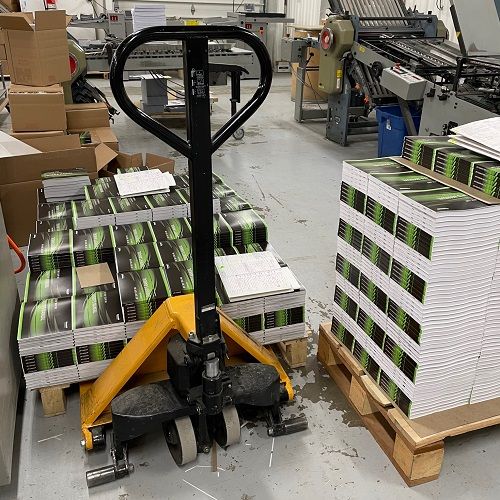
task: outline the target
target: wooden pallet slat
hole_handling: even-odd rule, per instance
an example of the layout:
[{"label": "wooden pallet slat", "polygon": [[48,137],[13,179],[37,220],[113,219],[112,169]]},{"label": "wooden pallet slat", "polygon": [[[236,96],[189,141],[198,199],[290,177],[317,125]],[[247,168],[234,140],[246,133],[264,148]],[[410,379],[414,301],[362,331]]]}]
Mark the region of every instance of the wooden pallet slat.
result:
[{"label": "wooden pallet slat", "polygon": [[60,385],[41,388],[39,390],[41,398],[44,416],[49,417],[60,415],[66,413],[66,396],[64,390],[70,386],[66,384],[64,385]]},{"label": "wooden pallet slat", "polygon": [[310,331],[307,331],[305,337],[298,339],[287,341],[283,341],[276,344],[284,360],[290,368],[297,368],[306,366],[307,351],[308,339],[311,333]]},{"label": "wooden pallet slat", "polygon": [[320,325],[317,357],[332,378],[360,416],[363,423],[408,485],[412,486],[438,479],[444,456],[444,439],[494,425],[500,424],[500,399],[455,408],[416,419],[410,419],[397,407],[364,370],[349,350],[338,341],[330,331],[330,324]]}]

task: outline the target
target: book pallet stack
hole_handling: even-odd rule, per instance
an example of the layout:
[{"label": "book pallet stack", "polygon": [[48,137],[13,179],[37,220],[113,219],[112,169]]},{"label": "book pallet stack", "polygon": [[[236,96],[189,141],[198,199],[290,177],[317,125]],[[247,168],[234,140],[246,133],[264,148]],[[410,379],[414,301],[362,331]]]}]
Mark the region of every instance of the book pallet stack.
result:
[{"label": "book pallet stack", "polygon": [[[348,347],[376,382],[409,417],[413,418],[499,396],[498,383],[494,389],[488,373],[499,366],[498,336],[493,332],[500,313],[498,293],[500,206],[488,204],[418,173],[391,159],[344,162],[341,193],[332,333]],[[419,151],[413,150],[413,159],[429,160],[427,148],[450,147],[446,142],[432,138]]]},{"label": "book pallet stack", "polygon": [[[122,198],[112,177],[98,178],[84,188],[86,200],[52,204],[46,201],[43,190],[39,191],[39,219],[36,224],[37,232],[31,236],[28,251],[29,272],[26,282],[24,300],[19,322],[18,339],[21,358],[28,389],[97,378],[166,298],[193,292],[192,237],[188,208],[189,197],[187,176],[175,176],[175,185],[170,192]],[[286,272],[288,286],[270,289],[258,295],[229,297],[222,280],[217,279],[217,304],[256,340],[266,344],[305,337],[305,291],[268,242],[268,227],[250,205],[214,175],[213,181],[214,205],[222,213],[214,213],[215,257],[242,256],[257,253],[271,254],[274,266]],[[80,267],[103,263],[108,263],[114,282],[82,289],[77,271]],[[100,210],[101,204],[109,209]]]}]

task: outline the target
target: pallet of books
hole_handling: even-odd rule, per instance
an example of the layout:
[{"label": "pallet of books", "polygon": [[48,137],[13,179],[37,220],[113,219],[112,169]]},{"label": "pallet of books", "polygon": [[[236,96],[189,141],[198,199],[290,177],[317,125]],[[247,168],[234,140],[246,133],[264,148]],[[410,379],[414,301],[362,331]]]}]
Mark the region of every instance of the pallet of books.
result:
[{"label": "pallet of books", "polygon": [[[498,327],[500,316],[500,246],[500,200],[494,199],[494,162],[450,143],[447,138],[415,138],[407,137],[402,158],[387,158],[344,162],[341,189],[332,323],[321,327],[318,357],[360,414],[364,422],[409,485],[433,480],[438,476],[443,458],[443,438],[500,423],[500,331]],[[478,180],[473,189],[471,179]]]},{"label": "pallet of books", "polygon": [[[31,235],[28,250],[29,269],[19,323],[18,344],[27,387],[34,389],[94,379],[99,376],[160,305],[171,296],[193,293],[192,243],[189,213],[189,182],[186,176],[174,175],[165,191],[149,194],[133,193],[132,197],[123,197],[114,177],[102,177],[82,186],[84,200],[64,199],[49,203],[43,190],[39,192],[37,232]],[[269,243],[267,225],[250,205],[215,175],[213,179],[215,254],[218,269],[217,290],[218,306],[260,344],[270,344],[298,342],[305,347],[305,289]],[[80,269],[97,265],[108,265],[112,281],[88,287],[80,283]],[[301,360],[288,343],[284,352],[298,367]],[[122,173],[139,173],[145,170],[133,168]]]}]

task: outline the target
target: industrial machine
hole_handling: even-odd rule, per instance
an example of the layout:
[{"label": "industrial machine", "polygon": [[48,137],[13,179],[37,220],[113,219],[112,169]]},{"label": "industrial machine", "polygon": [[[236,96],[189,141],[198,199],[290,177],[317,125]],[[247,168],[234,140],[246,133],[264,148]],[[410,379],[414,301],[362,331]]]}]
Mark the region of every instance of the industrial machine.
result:
[{"label": "industrial machine", "polygon": [[[376,106],[388,104],[399,104],[409,134],[417,134],[410,107],[421,113],[420,135],[446,135],[453,126],[497,115],[500,96],[500,45],[498,41],[499,15],[495,0],[482,1],[480,9],[474,8],[474,3],[466,0],[453,0],[451,9],[460,45],[449,43],[445,26],[435,15],[419,13],[406,7],[403,0],[330,0],[331,14],[318,39],[283,39],[283,55],[286,60],[298,63],[295,117],[297,121],[318,118],[327,118],[326,137],[345,146],[350,135],[376,132],[378,123],[370,116]],[[303,89],[307,82],[308,50],[311,46],[320,52],[318,88],[328,94],[328,102],[325,109],[306,109],[303,103]]]},{"label": "industrial machine", "polygon": [[[108,71],[112,56],[118,45],[124,38],[133,32],[132,15],[130,11],[124,11],[116,10],[97,17],[83,15],[71,21],[70,27],[101,29],[105,32],[105,40],[88,40],[79,42],[86,54],[88,71]],[[130,71],[165,70],[177,69],[182,67],[182,46],[177,43],[162,44],[158,43],[138,48],[131,56],[128,62],[125,75]],[[284,14],[274,13],[240,12],[229,12],[226,17],[216,17],[197,20],[196,23],[225,26],[239,26],[253,32],[266,46],[270,52],[271,37],[269,37],[269,24],[283,24],[294,22],[292,18],[287,18]],[[246,72],[241,75],[242,78],[258,79],[260,72],[259,63],[252,50],[242,42],[238,42],[235,46],[220,40],[214,40],[209,43],[210,63],[231,64],[245,68]],[[182,26],[192,21],[178,18],[166,18],[166,26]]]},{"label": "industrial machine", "polygon": [[[111,67],[110,85],[119,107],[134,121],[188,158],[193,248],[194,294],[174,297],[165,301],[96,381],[89,386],[81,388],[81,420],[83,437],[82,444],[89,450],[105,444],[103,425],[111,420],[113,441],[111,453],[113,464],[87,473],[88,487],[111,481],[129,474],[133,468],[128,460],[127,443],[159,426],[163,427],[165,438],[175,461],[179,466],[195,459],[198,452],[208,452],[214,441],[224,447],[238,442],[240,437],[239,412],[261,413],[268,420],[268,435],[277,436],[307,429],[307,420],[302,416],[286,420],[281,419],[280,404],[293,398],[294,394],[290,381],[274,354],[256,343],[230,319],[216,308],[211,155],[253,115],[265,99],[271,86],[272,68],[266,48],[256,36],[239,27],[193,26],[148,28],[128,36],[115,52]],[[187,118],[187,140],[183,139],[138,109],[127,96],[123,80],[127,59],[141,44],[159,41],[169,42],[181,40],[183,46]],[[252,47],[261,65],[260,81],[255,94],[215,135],[211,136],[209,88],[209,39],[236,39]]]}]

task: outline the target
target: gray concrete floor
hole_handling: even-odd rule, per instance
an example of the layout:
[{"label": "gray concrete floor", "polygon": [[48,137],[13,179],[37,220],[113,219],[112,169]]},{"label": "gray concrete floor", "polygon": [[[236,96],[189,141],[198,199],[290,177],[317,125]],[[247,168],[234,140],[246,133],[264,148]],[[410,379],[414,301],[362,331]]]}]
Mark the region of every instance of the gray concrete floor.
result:
[{"label": "gray concrete floor", "polygon": [[[246,126],[244,141],[229,140],[214,156],[214,170],[243,196],[255,205],[269,225],[271,241],[308,290],[308,322],[315,333],[309,343],[309,356],[306,368],[292,371],[292,379],[297,392],[297,400],[284,411],[288,414],[305,413],[309,420],[309,431],[273,440],[267,437],[263,425],[244,425],[240,444],[218,452],[219,473],[210,472],[210,456],[200,455],[194,464],[180,468],[174,465],[160,431],[145,436],[130,451],[130,458],[136,467],[136,472],[126,479],[87,491],[84,479],[85,470],[109,463],[108,454],[103,452],[86,456],[80,447],[78,394],[69,394],[67,415],[43,418],[40,400],[36,393],[27,393],[21,403],[17,429],[13,484],[0,489],[1,499],[106,499],[133,500],[141,498],[166,499],[266,500],[270,499],[425,498],[498,498],[500,494],[498,467],[500,456],[500,427],[447,440],[443,469],[439,481],[409,489],[405,484],[316,359],[317,325],[330,319],[333,290],[339,183],[343,159],[376,156],[376,141],[361,138],[345,149],[324,139],[324,123],[298,124],[293,120],[293,105],[289,99],[289,79],[281,75],[274,82],[272,91],[264,106]],[[114,127],[124,152],[144,151],[173,155],[172,151],[121,114]],[[227,88],[216,88],[220,101],[214,107],[213,123],[220,125],[227,115]],[[140,95],[137,83],[128,85],[133,96]],[[178,158],[177,169],[181,172],[186,166],[184,158]],[[109,93],[107,82],[93,80]],[[244,91],[249,92],[250,83],[245,82]],[[8,121],[1,128],[8,129]]]}]

